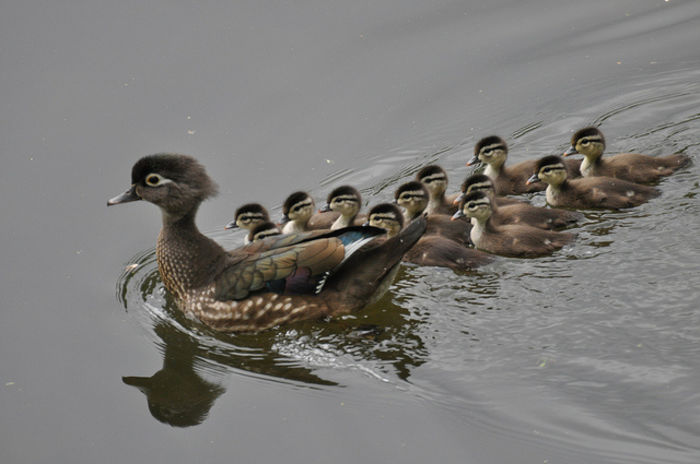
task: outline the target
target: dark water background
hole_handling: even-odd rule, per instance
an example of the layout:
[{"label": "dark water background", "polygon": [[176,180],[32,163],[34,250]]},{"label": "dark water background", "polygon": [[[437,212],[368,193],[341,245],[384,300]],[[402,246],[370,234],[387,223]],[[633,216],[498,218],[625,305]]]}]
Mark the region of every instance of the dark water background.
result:
[{"label": "dark water background", "polygon": [[[700,3],[694,0],[615,1],[531,0],[463,1],[125,2],[4,2],[0,7],[1,184],[0,349],[0,463],[240,462],[700,463],[700,184]],[[320,199],[339,182],[356,184],[371,204],[390,198],[394,187],[427,163],[438,162],[450,172],[453,189],[468,172],[464,164],[477,138],[497,132],[511,143],[511,162],[565,150],[572,130],[591,123],[601,125],[612,151],[641,151],[655,155],[681,151],[695,158],[695,164],[661,183],[662,197],[632,211],[589,213],[576,243],[551,257],[533,260],[504,259],[466,276],[439,269],[405,267],[386,298],[359,314],[327,322],[309,322],[253,335],[217,335],[180,316],[163,291],[152,259],[160,221],[155,207],[142,203],[107,209],[104,201],[128,188],[131,163],[149,152],[174,151],[197,155],[221,187],[221,195],[200,208],[200,228],[231,247],[242,238],[220,231],[239,203],[255,200],[270,206],[277,215],[283,198],[294,189],[307,189]]]}]

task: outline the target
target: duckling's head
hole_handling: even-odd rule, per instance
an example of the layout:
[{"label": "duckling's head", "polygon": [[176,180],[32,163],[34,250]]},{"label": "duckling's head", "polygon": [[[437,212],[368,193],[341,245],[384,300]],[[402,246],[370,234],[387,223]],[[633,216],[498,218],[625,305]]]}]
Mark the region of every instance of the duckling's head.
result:
[{"label": "duckling's head", "polygon": [[474,164],[478,161],[491,165],[494,168],[499,168],[505,163],[508,153],[508,148],[506,143],[500,136],[489,136],[480,140],[474,147],[474,156],[467,164],[468,166]]},{"label": "duckling's head", "polygon": [[461,187],[463,194],[467,195],[474,191],[483,191],[489,194],[495,194],[495,189],[494,184],[491,178],[484,174],[475,174],[466,178]]},{"label": "duckling's head", "polygon": [[567,169],[564,161],[561,157],[553,155],[544,157],[539,160],[536,167],[536,172],[528,179],[527,184],[535,183],[539,180],[550,185],[557,186],[563,183],[567,177]]},{"label": "duckling's head", "polygon": [[403,216],[399,208],[395,204],[387,203],[383,203],[373,207],[368,214],[368,222],[370,226],[381,228],[387,231],[387,237],[391,238],[399,233],[403,226],[404,222]]},{"label": "duckling's head", "polygon": [[195,211],[201,202],[208,198],[217,194],[219,188],[207,174],[203,166],[196,160],[189,156],[177,154],[156,154],[144,157],[135,163],[132,169],[132,184],[129,190],[118,196],[108,201],[108,206],[123,203],[139,200],[144,200],[159,206],[166,220],[176,220]]},{"label": "duckling's head", "polygon": [[268,221],[259,223],[249,230],[248,241],[251,242],[257,241],[269,237],[282,234],[281,229],[275,224]]},{"label": "duckling's head", "polygon": [[415,181],[411,181],[401,185],[395,192],[395,203],[404,208],[407,212],[409,217],[413,218],[420,214],[426,207],[429,201],[429,194],[427,189],[421,182]]},{"label": "duckling's head", "polygon": [[344,185],[334,189],[328,196],[327,201],[327,209],[338,212],[342,215],[350,217],[354,216],[360,211],[362,199],[360,192],[352,186]]},{"label": "duckling's head", "polygon": [[[484,222],[491,216],[492,212],[491,198],[488,194],[482,191],[473,191],[473,192],[465,196],[462,201],[458,213],[460,212],[464,215],[470,218],[474,218],[479,222]],[[455,216],[459,216],[456,213]]]},{"label": "duckling's head", "polygon": [[574,154],[581,154],[590,160],[593,161],[599,158],[603,153],[605,149],[605,139],[601,131],[595,127],[588,127],[577,131],[572,137],[571,142],[571,147],[562,155],[567,156]]},{"label": "duckling's head", "polygon": [[308,193],[301,191],[297,191],[288,196],[283,205],[283,222],[289,221],[293,221],[305,224],[313,214],[315,206],[314,201]]},{"label": "duckling's head", "polygon": [[441,197],[444,193],[446,191],[448,182],[446,173],[440,166],[434,165],[428,165],[421,169],[416,175],[415,180],[416,180],[424,184],[432,196]]},{"label": "duckling's head", "polygon": [[242,228],[250,230],[262,223],[269,221],[269,216],[267,210],[261,205],[257,203],[251,203],[240,206],[235,212],[234,219],[224,227],[227,229]]}]

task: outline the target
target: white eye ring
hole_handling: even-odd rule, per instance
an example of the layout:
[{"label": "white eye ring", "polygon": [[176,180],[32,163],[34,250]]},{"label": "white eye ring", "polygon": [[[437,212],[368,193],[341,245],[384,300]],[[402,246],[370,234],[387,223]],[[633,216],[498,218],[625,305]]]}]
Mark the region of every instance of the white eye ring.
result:
[{"label": "white eye ring", "polygon": [[149,186],[153,186],[153,187],[172,182],[171,180],[167,179],[156,173],[150,173],[152,174],[148,174],[145,178],[145,183]]}]

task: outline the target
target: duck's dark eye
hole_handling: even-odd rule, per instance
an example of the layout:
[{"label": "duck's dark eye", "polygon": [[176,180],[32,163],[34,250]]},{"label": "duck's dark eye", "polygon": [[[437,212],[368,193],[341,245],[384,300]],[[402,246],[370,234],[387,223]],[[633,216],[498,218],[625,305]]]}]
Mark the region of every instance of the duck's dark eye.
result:
[{"label": "duck's dark eye", "polygon": [[547,167],[543,169],[542,172],[543,173],[548,173],[553,169],[551,168]]},{"label": "duck's dark eye", "polygon": [[485,148],[483,151],[484,154],[489,154],[494,150],[491,148]]},{"label": "duck's dark eye", "polygon": [[584,139],[580,141],[581,145],[585,146],[589,144],[589,140],[585,139]]},{"label": "duck's dark eye", "polygon": [[151,186],[155,186],[159,184],[161,179],[160,176],[153,174],[146,176],[146,183]]}]

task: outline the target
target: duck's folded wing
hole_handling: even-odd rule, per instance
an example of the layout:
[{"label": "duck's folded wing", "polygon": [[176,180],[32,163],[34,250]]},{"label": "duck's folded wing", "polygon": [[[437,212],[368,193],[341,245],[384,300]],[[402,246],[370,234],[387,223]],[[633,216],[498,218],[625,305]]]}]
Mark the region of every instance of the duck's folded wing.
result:
[{"label": "duck's folded wing", "polygon": [[385,234],[383,230],[372,227],[350,227],[331,232],[320,234],[316,233],[294,234],[288,236],[291,244],[282,237],[273,237],[263,240],[261,245],[252,244],[230,252],[231,263],[216,280],[216,289],[215,298],[222,300],[246,298],[250,293],[266,288],[271,291],[279,292],[312,293],[318,290],[325,274],[335,269],[355,251],[379,235]]},{"label": "duck's folded wing", "polygon": [[[215,298],[220,300],[239,299],[245,298],[251,293],[267,287],[273,291],[284,291],[286,286],[284,281],[288,279],[307,281],[309,289],[314,286],[318,277],[333,269],[341,263],[345,256],[345,247],[340,239],[333,237],[328,237],[262,252],[249,254],[243,259],[227,268],[215,281],[216,289]],[[295,282],[298,289],[305,282]]]}]

